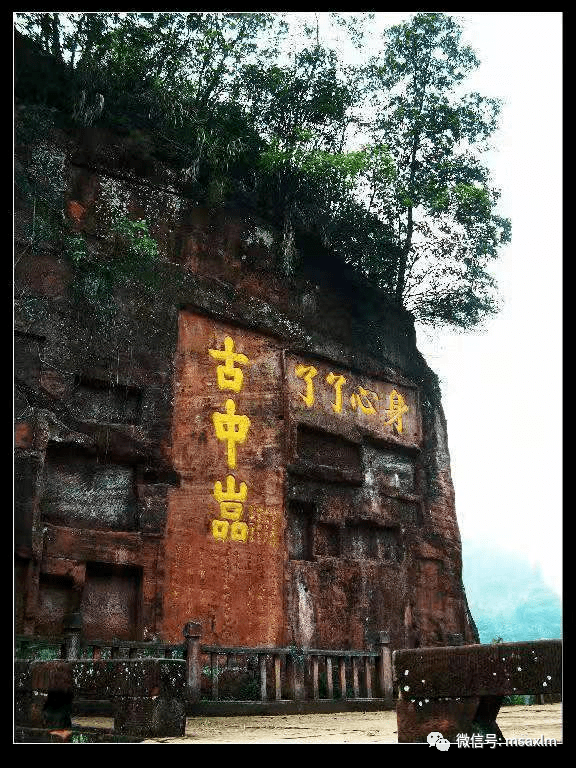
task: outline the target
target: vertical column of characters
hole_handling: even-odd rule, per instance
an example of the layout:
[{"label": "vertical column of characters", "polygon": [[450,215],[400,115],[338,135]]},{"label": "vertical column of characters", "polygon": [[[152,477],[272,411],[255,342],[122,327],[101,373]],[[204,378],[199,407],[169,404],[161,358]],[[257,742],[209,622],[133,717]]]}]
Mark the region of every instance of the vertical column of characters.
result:
[{"label": "vertical column of characters", "polygon": [[[247,483],[241,481],[237,487],[237,480],[234,474],[228,473],[224,484],[220,481],[215,482],[213,495],[220,508],[220,519],[212,519],[212,534],[215,539],[247,542],[248,530],[247,523],[242,520],[243,506],[246,501],[248,493]],[[248,416],[236,413],[236,405],[233,399],[227,399],[224,408],[224,413],[216,411],[212,415],[216,438],[226,443],[226,456],[228,469],[236,469],[237,459],[237,445],[242,444],[246,441],[251,423]],[[236,352],[234,341],[229,335],[224,338],[224,349],[208,349],[210,356],[221,363],[216,367],[217,383],[220,390],[229,390],[238,394],[243,387],[244,375],[241,366],[249,365],[250,361],[246,355]]]}]

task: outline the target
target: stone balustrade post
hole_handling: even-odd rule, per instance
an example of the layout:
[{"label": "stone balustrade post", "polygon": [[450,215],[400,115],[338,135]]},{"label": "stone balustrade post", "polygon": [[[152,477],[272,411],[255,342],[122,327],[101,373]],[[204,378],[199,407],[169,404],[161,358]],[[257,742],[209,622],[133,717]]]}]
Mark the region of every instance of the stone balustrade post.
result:
[{"label": "stone balustrade post", "polygon": [[371,668],[372,660],[368,656],[364,658],[364,669],[366,692],[366,696],[369,700],[373,697],[372,688],[372,666]]},{"label": "stone balustrade post", "polygon": [[200,700],[201,671],[200,660],[201,623],[190,621],[184,626],[183,633],[185,640],[186,666],[186,671],[188,698],[192,701],[196,702]]},{"label": "stone balustrade post", "polygon": [[260,701],[267,701],[267,685],[266,654],[259,654],[258,658],[259,662],[260,680]]},{"label": "stone balustrade post", "polygon": [[325,660],[326,666],[327,690],[327,698],[330,700],[334,699],[333,682],[332,657],[327,656]]},{"label": "stone balustrade post", "polygon": [[274,669],[275,691],[275,698],[277,701],[281,700],[281,656],[275,653],[274,658]]},{"label": "stone balustrade post", "polygon": [[63,627],[65,638],[65,659],[69,661],[80,659],[81,641],[81,635],[83,624],[82,616],[80,612],[66,614],[63,621]]},{"label": "stone balustrade post", "polygon": [[305,657],[302,649],[297,649],[296,652],[290,653],[287,657],[287,662],[289,673],[289,682],[291,690],[291,698],[296,701],[300,701],[305,699]]},{"label": "stone balustrade post", "polygon": [[387,705],[393,706],[394,702],[393,693],[393,686],[392,663],[389,633],[381,630],[378,637],[379,652],[380,654],[378,662],[378,676],[381,695],[384,699]]}]

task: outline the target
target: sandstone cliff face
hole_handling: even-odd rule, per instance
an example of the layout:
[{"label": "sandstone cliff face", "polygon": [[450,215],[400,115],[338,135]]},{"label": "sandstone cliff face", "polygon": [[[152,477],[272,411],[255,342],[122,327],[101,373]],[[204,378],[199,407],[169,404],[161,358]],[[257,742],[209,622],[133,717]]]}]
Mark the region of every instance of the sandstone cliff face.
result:
[{"label": "sandstone cliff face", "polygon": [[69,225],[84,238],[92,258],[105,260],[111,223],[118,214],[147,221],[160,249],[156,288],[145,291],[137,280],[116,284],[112,311],[104,312],[74,296],[74,265],[51,240],[29,247],[35,207],[20,197],[16,217],[16,426],[15,449],[16,631],[57,636],[67,611],[82,610],[86,637],[181,641],[183,624],[192,619],[203,623],[203,640],[212,644],[362,649],[373,645],[380,630],[389,631],[392,648],[447,644],[455,633],[472,643],[474,633],[461,583],[461,552],[444,421],[436,380],[417,351],[412,320],[346,269],[336,273],[312,258],[298,277],[281,277],[275,269],[279,233],[249,212],[202,208],[182,194],[177,175],[152,160],[135,157],[123,142],[92,130],[79,137],[50,137],[17,151],[22,174],[30,174],[39,156],[49,159],[62,186]]}]

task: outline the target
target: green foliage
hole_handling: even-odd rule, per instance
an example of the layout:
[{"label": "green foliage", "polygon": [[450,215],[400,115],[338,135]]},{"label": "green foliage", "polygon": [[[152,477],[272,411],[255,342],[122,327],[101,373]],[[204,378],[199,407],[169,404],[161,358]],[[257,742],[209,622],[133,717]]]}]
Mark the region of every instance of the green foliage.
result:
[{"label": "green foliage", "polygon": [[504,706],[524,706],[528,704],[535,704],[535,696],[515,695],[503,697],[502,704]]},{"label": "green foliage", "polygon": [[80,234],[76,233],[67,237],[65,241],[65,245],[68,257],[72,262],[76,266],[83,264],[88,258],[85,238]]},{"label": "green foliage", "polygon": [[60,659],[60,645],[38,642],[34,642],[25,640],[21,640],[16,644],[15,657],[20,660],[35,661],[48,661]]},{"label": "green foliage", "polygon": [[26,167],[18,162],[15,173],[16,196],[31,213],[23,228],[27,246],[34,251],[47,247],[62,250],[74,270],[73,293],[78,302],[87,302],[105,315],[113,311],[113,294],[115,287],[121,284],[133,284],[137,289],[150,290],[158,285],[158,245],[150,235],[147,222],[143,220],[132,220],[118,213],[110,224],[111,241],[106,250],[96,255],[90,252],[85,234],[70,231],[64,216],[64,156],[47,142],[47,134],[54,125],[54,117],[51,111],[42,106],[24,108],[17,123],[17,141],[27,148],[29,158]]},{"label": "green foliage", "polygon": [[[375,128],[375,138],[387,144],[387,168],[380,171],[381,160],[375,155],[370,177],[371,205],[396,234],[399,253],[395,272],[394,289],[396,300],[411,309],[419,321],[472,327],[497,310],[493,281],[486,269],[489,261],[495,257],[501,245],[510,239],[510,223],[495,214],[499,192],[491,188],[488,172],[480,163],[477,156],[496,127],[500,104],[477,94],[459,95],[461,82],[479,63],[472,50],[461,44],[461,31],[455,21],[441,13],[418,13],[409,22],[390,28],[386,34],[386,46],[381,56],[372,59],[366,73],[372,93],[372,105],[378,112]],[[395,171],[390,173],[390,157]]]},{"label": "green foliage", "polygon": [[74,278],[73,289],[77,300],[88,303],[105,313],[112,312],[114,308],[113,297],[115,288],[120,285],[129,285],[136,289],[150,290],[158,286],[159,280],[157,265],[159,253],[156,241],[150,236],[147,222],[143,220],[131,220],[124,216],[120,216],[112,223],[111,230],[113,237],[112,244],[106,253],[95,255],[89,253],[85,236],[77,233],[65,237],[65,254],[74,268]]},{"label": "green foliage", "polygon": [[64,198],[64,156],[46,142],[46,135],[53,123],[51,113],[43,108],[22,111],[18,124],[17,140],[29,142],[29,160],[26,167],[17,162],[15,169],[15,196],[30,212],[22,229],[28,247],[34,251],[47,245],[51,247],[60,245],[62,237]]},{"label": "green foliage", "polygon": [[[297,42],[286,40],[291,16],[279,13],[181,12],[77,13],[34,12],[17,14],[16,98],[53,123],[56,115],[65,115],[72,125],[104,124],[123,134],[135,153],[150,154],[176,167],[188,195],[214,208],[236,202],[252,207],[282,229],[280,268],[289,275],[298,267],[297,235],[310,234],[424,322],[470,327],[498,309],[489,264],[510,237],[510,222],[495,213],[499,195],[477,155],[496,128],[500,103],[475,93],[458,95],[465,77],[479,64],[473,52],[461,43],[459,25],[443,13],[417,13],[411,20],[385,31],[381,53],[361,65],[345,65],[325,38],[318,15],[305,21]],[[120,228],[114,234],[129,245],[96,268],[76,240],[66,245],[87,295],[103,299],[117,279],[132,279],[134,266],[146,269],[154,262],[153,246],[142,230]],[[323,20],[359,50],[373,15],[361,14],[330,14]],[[44,237],[52,219],[38,195],[33,239]],[[52,78],[37,77],[49,60]],[[29,119],[21,134],[36,130]],[[360,149],[358,136],[371,137]]]},{"label": "green foliage", "polygon": [[147,220],[130,220],[125,217],[119,217],[112,226],[112,231],[118,238],[115,251],[118,274],[125,274],[132,275],[135,268],[143,269],[149,269],[153,267],[159,255],[156,241],[149,235]]},{"label": "green foliage", "polygon": [[246,701],[256,701],[260,700],[260,682],[255,677],[251,679],[244,679],[238,687],[236,692],[237,700]]}]

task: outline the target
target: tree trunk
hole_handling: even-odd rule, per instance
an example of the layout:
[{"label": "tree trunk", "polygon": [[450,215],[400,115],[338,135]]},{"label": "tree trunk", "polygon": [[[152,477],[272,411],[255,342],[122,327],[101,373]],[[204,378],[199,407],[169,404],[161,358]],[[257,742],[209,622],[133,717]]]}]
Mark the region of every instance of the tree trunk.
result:
[{"label": "tree trunk", "polygon": [[411,243],[413,231],[413,210],[411,206],[408,209],[407,233],[405,243],[399,258],[395,296],[395,300],[398,305],[402,305],[403,301],[403,295],[406,279],[406,270],[408,258],[411,248]]},{"label": "tree trunk", "polygon": [[281,268],[283,273],[288,276],[294,273],[296,257],[296,251],[294,241],[293,207],[291,203],[288,203],[285,208],[282,240],[280,249],[281,261]]}]

